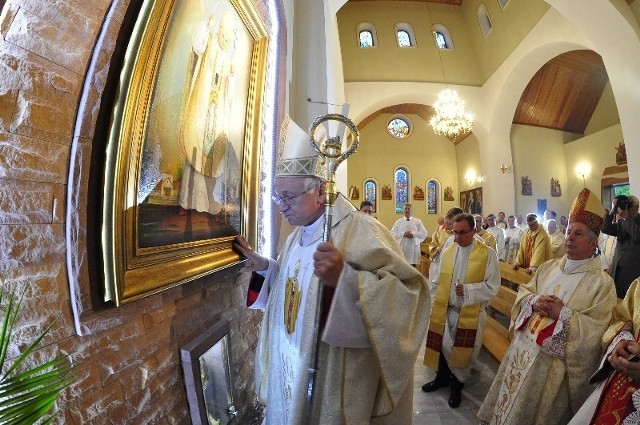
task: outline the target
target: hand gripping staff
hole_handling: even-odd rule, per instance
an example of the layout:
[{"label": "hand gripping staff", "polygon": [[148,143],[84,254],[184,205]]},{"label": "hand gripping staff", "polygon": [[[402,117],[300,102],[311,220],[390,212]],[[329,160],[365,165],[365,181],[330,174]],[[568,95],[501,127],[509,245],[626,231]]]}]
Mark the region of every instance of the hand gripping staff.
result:
[{"label": "hand gripping staff", "polygon": [[[350,156],[356,152],[359,142],[359,131],[350,119],[340,114],[325,114],[316,118],[310,128],[309,133],[309,140],[313,149],[317,152],[326,171],[327,178],[325,186],[325,218],[323,232],[323,241],[327,243],[330,239],[334,205],[337,194],[335,179],[335,173],[339,165]],[[318,369],[319,349],[322,334],[321,315],[323,309],[324,291],[324,286],[321,281],[317,294],[315,317],[313,332],[313,342],[311,362],[308,371],[308,386],[306,412],[307,424],[311,421],[313,397],[316,389],[314,384]],[[324,122],[331,120],[346,125],[352,137],[351,143],[344,152],[341,152],[342,144],[339,130],[337,135],[320,144],[315,140],[314,135],[317,127]]]}]

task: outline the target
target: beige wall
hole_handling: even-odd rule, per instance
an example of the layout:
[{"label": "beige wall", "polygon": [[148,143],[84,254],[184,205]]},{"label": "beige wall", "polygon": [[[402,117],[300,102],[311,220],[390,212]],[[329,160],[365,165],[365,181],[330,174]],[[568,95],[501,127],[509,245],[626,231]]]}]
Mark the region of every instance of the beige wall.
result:
[{"label": "beige wall", "polygon": [[[505,9],[501,9],[497,0],[465,0],[462,5],[465,23],[465,28],[474,29],[467,34],[481,73],[484,82],[492,75],[536,24],[550,7],[544,0],[528,0],[524,1],[510,0]],[[477,11],[481,3],[485,4],[493,25],[486,38],[482,35],[477,17]]]},{"label": "beige wall", "polygon": [[[412,134],[406,139],[393,139],[386,130],[387,121],[391,115],[383,113],[360,130],[361,142],[357,153],[348,159],[348,184],[358,186],[360,193],[360,199],[351,201],[358,206],[363,199],[363,184],[368,177],[377,180],[379,190],[385,185],[393,186],[393,172],[400,165],[406,166],[410,171],[411,197],[416,184],[424,190],[427,179],[437,179],[441,185],[441,192],[448,186],[452,187],[455,195],[458,191],[457,180],[456,151],[454,145],[446,138],[435,135],[426,122],[416,115],[408,115],[414,126]],[[395,195],[393,200],[380,200],[376,215],[383,224],[390,228],[401,215],[395,214]],[[430,234],[436,226],[438,214],[426,214],[426,201],[412,200],[415,216],[421,219]],[[456,202],[443,202],[441,193],[440,199],[443,213]]]},{"label": "beige wall", "polygon": [[[564,146],[568,184],[569,192],[575,194],[582,189],[583,185],[582,177],[578,176],[576,170],[578,164],[583,163],[589,164],[591,168],[591,172],[585,178],[586,187],[601,198],[601,180],[604,169],[607,167],[616,165],[616,148],[619,143],[623,141],[621,126],[618,124],[592,134],[588,135]],[[610,207],[606,204],[606,208]]]},{"label": "beige wall", "polygon": [[[460,191],[464,191],[483,186],[484,182],[480,178],[482,174],[481,169],[479,145],[476,136],[472,134],[456,145],[456,152],[458,176],[458,186],[459,190],[454,192],[455,201],[454,204],[464,209],[466,205],[459,205],[459,199]],[[470,174],[476,177],[473,181],[466,181]]]},{"label": "beige wall", "polygon": [[589,123],[585,129],[585,136],[605,129],[620,123],[617,107],[610,82],[608,82],[598,103]]},{"label": "beige wall", "polygon": [[[426,3],[394,2],[356,2],[346,4],[337,14],[343,59],[344,77],[345,82],[360,81],[413,81],[417,82],[436,81],[444,81],[442,67],[447,82],[451,83],[480,86],[482,82],[471,46],[466,35],[465,23],[460,9],[431,3],[428,9]],[[440,60],[431,32],[431,23],[445,23],[451,33],[455,47],[453,51],[443,52]],[[375,25],[378,43],[374,48],[359,48],[357,40],[357,26],[363,22],[368,22]],[[406,22],[412,26],[416,40],[416,47],[398,49],[395,36],[395,25],[399,22]]]},{"label": "beige wall", "polygon": [[[554,210],[560,215],[566,215],[577,192],[569,193],[567,185],[567,171],[565,165],[564,142],[577,136],[554,130],[529,126],[513,125],[511,133],[511,142],[514,161],[514,170],[513,175],[516,188],[516,212],[523,215],[530,212],[537,212],[537,199],[547,199],[547,208]],[[528,176],[532,183],[532,196],[526,196],[521,193],[521,180],[523,176]],[[558,179],[562,190],[562,197],[551,197],[551,178]]]}]

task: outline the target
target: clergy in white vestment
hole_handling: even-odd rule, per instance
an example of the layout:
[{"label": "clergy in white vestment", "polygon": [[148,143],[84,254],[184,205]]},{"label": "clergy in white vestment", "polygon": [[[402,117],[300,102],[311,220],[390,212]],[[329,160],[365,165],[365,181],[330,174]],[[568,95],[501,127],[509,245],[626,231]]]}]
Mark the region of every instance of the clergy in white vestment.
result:
[{"label": "clergy in white vestment", "polygon": [[525,231],[516,225],[516,220],[515,216],[511,215],[507,218],[508,227],[505,231],[505,243],[507,254],[505,260],[507,263],[512,264],[515,260],[520,244],[520,241]]},{"label": "clergy in white vestment", "polygon": [[640,424],[640,364],[638,360],[640,356],[640,305],[640,279],[636,279],[631,285],[624,298],[616,307],[613,313],[613,320],[603,338],[603,345],[607,348],[599,366],[590,379],[591,384],[599,384],[571,421],[569,425],[604,424]]},{"label": "clergy in white vestment", "polygon": [[[256,388],[258,400],[266,406],[265,425],[332,424],[403,424],[412,422],[414,363],[425,334],[430,306],[430,298],[427,281],[421,273],[407,262],[392,234],[373,217],[359,212],[342,194],[338,194],[333,211],[330,242],[322,242],[325,215],[324,198],[326,174],[310,144],[307,134],[286,117],[282,130],[273,197],[281,213],[295,229],[288,237],[276,261],[257,254],[242,237],[237,237],[235,246],[247,259],[247,268],[255,273],[250,284],[251,307],[265,309],[256,354]],[[318,366],[314,381],[311,408],[307,410],[308,369],[314,367],[314,335],[316,312],[320,315]],[[325,288],[323,308],[318,312],[318,297],[321,286]]]},{"label": "clergy in white vestment", "polygon": [[420,219],[412,216],[412,206],[409,202],[404,205],[404,216],[396,221],[392,227],[391,232],[399,243],[407,261],[414,266],[420,263],[421,255],[420,248],[420,244],[425,240],[428,235],[427,231]]},{"label": "clergy in white vestment", "polygon": [[565,253],[565,249],[564,245],[565,235],[560,229],[554,219],[547,220],[547,226],[552,256],[552,258],[561,258]]},{"label": "clergy in white vestment", "polygon": [[475,220],[472,214],[460,214],[455,217],[453,226],[454,242],[442,252],[435,278],[439,283],[429,322],[424,360],[425,365],[437,371],[435,379],[423,385],[422,390],[426,392],[432,392],[444,387],[450,387],[449,406],[456,409],[461,404],[461,392],[465,382],[470,376],[471,364],[478,354],[482,344],[482,336],[486,321],[486,307],[498,291],[500,284],[500,273],[497,256],[494,250],[486,246],[482,241],[475,238]]},{"label": "clergy in white vestment", "polygon": [[591,391],[588,378],[597,365],[602,351],[600,342],[607,327],[616,304],[615,286],[610,276],[603,271],[595,254],[597,236],[604,219],[605,212],[599,199],[587,189],[582,190],[572,205],[565,243],[566,254],[563,258],[549,260],[540,266],[529,283],[520,287],[512,312],[510,332],[513,338],[492,385],[478,413],[481,423],[505,425],[538,424],[543,425],[566,424],[580,407]]},{"label": "clergy in white vestment", "polygon": [[505,214],[502,210],[498,214],[496,222],[496,226],[504,230],[508,227]]},{"label": "clergy in white vestment", "polygon": [[483,217],[478,214],[474,214],[475,224],[475,233],[474,237],[479,240],[483,241],[485,244],[491,248],[497,253],[497,243],[495,237],[489,232],[483,228]]},{"label": "clergy in white vestment", "polygon": [[504,261],[506,257],[505,242],[505,237],[503,229],[496,225],[496,218],[494,214],[489,214],[487,217],[488,226],[486,230],[493,236],[496,241],[496,251],[499,259]]}]

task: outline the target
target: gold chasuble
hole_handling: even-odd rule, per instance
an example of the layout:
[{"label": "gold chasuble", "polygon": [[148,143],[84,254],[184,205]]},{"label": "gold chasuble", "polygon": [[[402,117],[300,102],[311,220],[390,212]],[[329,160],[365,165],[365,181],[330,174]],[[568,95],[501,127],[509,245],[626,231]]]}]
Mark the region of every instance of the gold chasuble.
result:
[{"label": "gold chasuble", "polygon": [[[453,282],[453,277],[455,254],[458,248],[458,244],[452,244],[442,255],[437,292],[433,306],[427,336],[426,348],[424,360],[425,365],[437,371],[439,355],[441,351],[450,293]],[[464,368],[469,367],[474,348],[478,325],[481,303],[461,307],[449,367]],[[489,249],[484,243],[476,243],[474,248],[469,255],[468,263],[464,283],[482,282],[486,271]]]}]

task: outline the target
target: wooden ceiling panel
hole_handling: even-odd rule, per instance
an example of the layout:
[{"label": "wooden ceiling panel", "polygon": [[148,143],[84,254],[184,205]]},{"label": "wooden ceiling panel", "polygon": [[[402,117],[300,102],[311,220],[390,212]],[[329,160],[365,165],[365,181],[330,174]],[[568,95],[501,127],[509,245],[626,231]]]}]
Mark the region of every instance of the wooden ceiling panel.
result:
[{"label": "wooden ceiling panel", "polygon": [[561,55],[553,59],[543,66],[534,76],[524,90],[514,116],[513,123],[544,127],[575,133],[583,134],[593,114],[608,81],[606,70],[600,56],[593,51],[573,51]]}]

